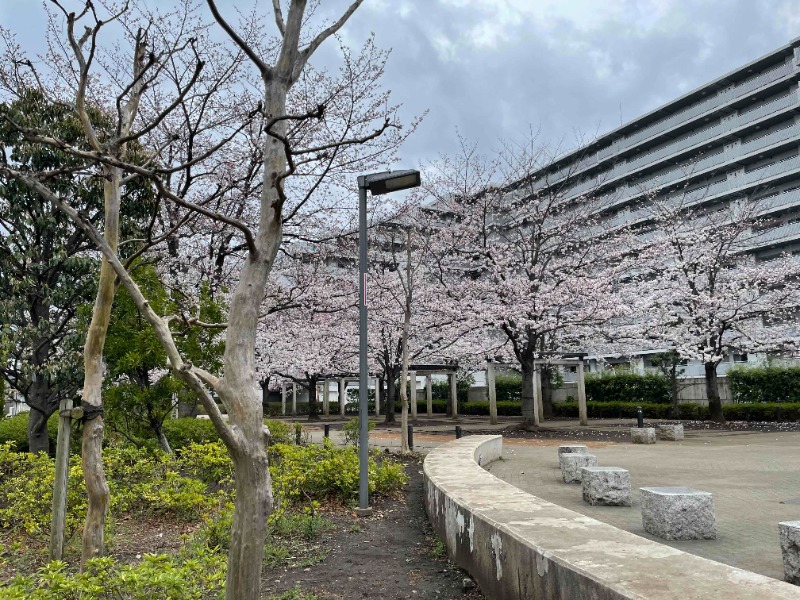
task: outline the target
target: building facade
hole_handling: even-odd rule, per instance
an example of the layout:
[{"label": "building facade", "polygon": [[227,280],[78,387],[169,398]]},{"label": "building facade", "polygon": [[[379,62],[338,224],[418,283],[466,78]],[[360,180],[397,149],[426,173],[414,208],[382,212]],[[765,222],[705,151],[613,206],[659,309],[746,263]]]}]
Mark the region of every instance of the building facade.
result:
[{"label": "building facade", "polygon": [[800,250],[800,54],[799,38],[784,46],[599,137],[591,143],[558,158],[535,175],[541,187],[557,186],[567,199],[589,193],[603,197],[604,212],[611,223],[629,224],[645,217],[643,199],[646,194],[680,195],[685,205],[717,204],[746,196],[760,199],[759,205],[771,224],[754,238],[752,252],[762,260],[783,252],[796,253]]},{"label": "building facade", "polygon": [[[785,253],[800,257],[800,42],[799,38],[767,54],[595,139],[590,143],[557,158],[533,176],[537,187],[555,189],[567,200],[590,196],[600,200],[603,221],[610,226],[646,224],[650,212],[647,206],[651,196],[671,199],[692,210],[720,206],[745,198],[757,201],[763,224],[749,239],[746,251],[757,261],[766,261]],[[763,356],[732,355],[725,358],[720,369],[720,375],[736,363],[762,361]],[[688,361],[684,376],[702,376],[702,364]]]}]

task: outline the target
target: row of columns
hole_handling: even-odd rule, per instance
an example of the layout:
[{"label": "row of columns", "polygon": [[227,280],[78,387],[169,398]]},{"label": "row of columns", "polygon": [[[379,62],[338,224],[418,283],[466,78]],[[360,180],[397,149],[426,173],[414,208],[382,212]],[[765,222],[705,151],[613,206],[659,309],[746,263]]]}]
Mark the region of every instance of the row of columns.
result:
[{"label": "row of columns", "polygon": [[[415,371],[409,371],[409,381],[412,382],[409,402],[411,406],[411,414],[413,419],[417,418],[418,411],[417,402],[417,375]],[[458,415],[457,402],[456,374],[451,372],[448,376],[450,384],[450,399],[453,417]],[[322,407],[324,416],[330,416],[330,382],[335,380],[326,380],[321,384],[322,388]],[[338,379],[339,408],[340,417],[345,415],[346,395],[348,378]],[[426,407],[428,416],[433,416],[432,379],[432,374],[426,374],[426,381],[425,388],[427,405]],[[281,414],[286,415],[287,407],[288,387],[287,382],[281,382]],[[381,387],[379,378],[375,378],[375,414],[380,415],[381,397]],[[297,384],[292,382],[291,387],[292,402],[291,407],[291,416],[297,416]]]},{"label": "row of columns", "polygon": [[[568,366],[575,366],[577,373],[577,385],[579,416],[579,424],[583,426],[588,425],[588,416],[586,402],[584,371],[584,365],[581,360],[574,363],[567,363]],[[487,362],[486,373],[490,418],[490,424],[498,424],[497,415],[495,366],[493,362]],[[533,377],[534,408],[533,415],[534,424],[538,426],[544,419],[541,386],[541,372],[539,368],[534,368]]]}]

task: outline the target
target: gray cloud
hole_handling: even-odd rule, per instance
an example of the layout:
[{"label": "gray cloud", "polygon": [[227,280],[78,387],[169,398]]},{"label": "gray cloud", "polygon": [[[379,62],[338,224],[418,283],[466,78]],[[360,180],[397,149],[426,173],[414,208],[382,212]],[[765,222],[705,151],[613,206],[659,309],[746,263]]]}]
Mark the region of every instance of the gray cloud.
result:
[{"label": "gray cloud", "polygon": [[[356,47],[373,31],[380,46],[393,48],[385,80],[396,102],[402,102],[405,118],[430,110],[428,117],[401,153],[406,164],[415,164],[455,150],[456,128],[488,153],[500,139],[520,136],[531,127],[540,130],[540,138],[564,150],[596,134],[604,132],[772,50],[800,34],[800,22],[795,3],[786,0],[528,0],[367,0],[343,31],[344,40]],[[19,32],[22,41],[36,43],[31,32],[42,31],[41,7],[35,2],[0,1],[0,15],[3,25]],[[345,0],[325,0],[318,9],[317,20],[333,17],[347,5]],[[319,65],[336,65],[336,45],[327,43],[316,60]],[[233,16],[234,1],[219,1],[225,11]],[[270,9],[269,2],[260,0],[259,5],[265,15]]]}]

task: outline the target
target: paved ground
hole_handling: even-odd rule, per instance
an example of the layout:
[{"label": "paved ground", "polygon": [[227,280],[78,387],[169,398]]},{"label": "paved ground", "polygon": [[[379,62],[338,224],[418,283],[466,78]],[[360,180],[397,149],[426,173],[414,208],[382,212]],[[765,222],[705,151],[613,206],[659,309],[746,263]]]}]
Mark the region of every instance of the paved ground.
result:
[{"label": "paved ground", "polygon": [[[570,440],[578,428],[574,421],[547,421],[551,439],[504,439],[504,460],[491,464],[489,471],[512,484],[542,498],[637,534],[707,558],[783,580],[783,571],[777,528],[779,521],[800,520],[800,432],[769,433],[734,431],[687,431],[684,442],[661,442],[649,446],[615,442]],[[718,539],[711,541],[668,542],[649,535],[642,529],[638,487],[667,485],[695,487],[713,493],[716,507]],[[580,486],[563,484],[555,448],[561,443],[584,443],[592,448],[600,465],[624,467],[630,471],[634,490],[632,507],[593,507],[583,502]],[[502,418],[499,425],[489,426],[485,417],[460,417],[458,423],[440,416],[431,419],[421,415],[414,429],[415,451],[423,453],[454,438],[454,426],[459,424],[467,436],[471,431],[498,432],[519,419]],[[397,451],[400,445],[398,427],[386,428],[378,421],[370,436],[370,446]],[[631,420],[591,421],[592,429],[618,436],[620,425],[631,426]],[[323,436],[323,424],[302,424],[312,440],[320,443]],[[331,419],[330,434],[334,441],[342,443],[341,422]],[[558,439],[558,429],[564,432],[563,440]]]},{"label": "paved ground", "polygon": [[[698,555],[783,580],[783,570],[777,530],[778,521],[800,520],[800,433],[688,432],[685,442],[660,442],[655,445],[635,445],[624,443],[587,442],[601,465],[622,467],[630,470],[634,489],[632,507],[593,507],[583,502],[580,485],[564,485],[558,464],[556,442],[547,440],[535,445],[519,443],[504,445],[503,460],[491,464],[488,470],[500,478],[542,498],[640,535]],[[716,506],[718,538],[713,541],[667,542],[649,535],[642,529],[638,487],[665,485],[688,486],[712,492]]]}]

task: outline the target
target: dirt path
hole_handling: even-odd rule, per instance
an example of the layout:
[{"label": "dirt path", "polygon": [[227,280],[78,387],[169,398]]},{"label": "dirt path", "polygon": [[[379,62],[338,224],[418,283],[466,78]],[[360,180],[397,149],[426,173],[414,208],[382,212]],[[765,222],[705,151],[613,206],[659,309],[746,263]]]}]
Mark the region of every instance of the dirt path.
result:
[{"label": "dirt path", "polygon": [[422,489],[421,462],[408,462],[407,470],[410,480],[401,498],[379,501],[371,518],[361,518],[351,515],[335,517],[336,528],[324,534],[321,544],[330,552],[322,562],[307,568],[277,569],[265,572],[262,578],[266,597],[299,586],[303,591],[315,593],[320,600],[371,598],[383,600],[404,600],[412,598],[445,600],[452,599],[478,600],[482,597],[477,589],[463,593],[462,582],[466,575],[444,557],[443,547],[433,535],[422,505]]}]

